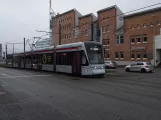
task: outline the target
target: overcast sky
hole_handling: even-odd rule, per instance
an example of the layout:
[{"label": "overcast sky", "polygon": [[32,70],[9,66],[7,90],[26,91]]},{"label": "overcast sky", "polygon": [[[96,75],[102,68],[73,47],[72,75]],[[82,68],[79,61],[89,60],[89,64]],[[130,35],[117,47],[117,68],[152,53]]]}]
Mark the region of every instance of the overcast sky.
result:
[{"label": "overcast sky", "polygon": [[[49,0],[0,0],[0,43],[9,42],[16,42],[23,41],[23,37],[30,38],[42,35],[45,33],[38,33],[34,31],[37,30],[44,30],[48,31],[49,21]],[[155,4],[161,2],[160,0],[78,0],[80,1],[72,0],[52,0],[52,6],[53,10],[57,13],[62,13],[68,10],[75,8],[81,13],[84,14],[92,13],[96,14],[97,11],[104,8],[108,7],[112,5],[117,5],[123,12],[127,12],[136,9],[149,5]]]}]

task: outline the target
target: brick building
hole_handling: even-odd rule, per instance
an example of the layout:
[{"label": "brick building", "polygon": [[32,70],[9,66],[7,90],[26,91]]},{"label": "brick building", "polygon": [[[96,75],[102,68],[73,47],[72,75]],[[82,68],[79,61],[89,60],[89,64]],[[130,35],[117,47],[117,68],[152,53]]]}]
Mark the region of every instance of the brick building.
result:
[{"label": "brick building", "polygon": [[[161,9],[160,7],[158,8],[151,9],[144,11],[140,12],[125,16],[124,17],[124,35],[125,41],[124,45],[128,46],[123,49],[126,51],[125,55],[130,56],[124,59],[125,62],[132,61],[149,61],[156,65],[154,61],[156,61],[155,58],[155,49],[154,45],[155,41],[155,36],[156,36],[160,35],[161,21]],[[161,57],[159,58],[160,60],[161,58]]]},{"label": "brick building", "polygon": [[79,22],[79,20],[78,20],[80,16],[83,16],[75,9],[71,9],[73,10],[70,10],[66,12],[61,14],[57,14],[56,16],[52,18],[52,41],[54,46],[58,45],[59,44],[64,44],[69,43],[76,42],[75,39],[75,33],[73,34],[75,26],[78,26]]},{"label": "brick building", "polygon": [[93,22],[97,20],[97,17],[93,14],[92,13],[79,17],[79,27],[78,25],[79,31],[79,36],[77,41],[79,42],[80,41],[88,41],[92,40],[92,32],[93,34],[92,28]]},{"label": "brick building", "polygon": [[[104,55],[105,61],[110,60],[114,60],[120,65],[126,65],[131,63],[135,61],[150,61],[156,66],[160,64],[161,60],[161,33],[160,35],[161,29],[161,8],[156,8],[143,11],[132,14],[126,15],[124,16],[121,10],[115,5],[101,10],[97,11],[97,17],[91,13],[86,15],[82,15],[75,9],[66,12],[55,16],[52,21],[52,31],[53,45],[63,44],[75,42],[86,41],[97,41],[102,43],[104,51]],[[97,30],[100,29],[100,36],[97,35]]]},{"label": "brick building", "polygon": [[[122,47],[121,45],[117,45],[116,40],[116,34],[115,36],[116,31],[122,28],[123,24],[123,18],[122,20],[123,15],[121,10],[115,5],[110,7],[97,11],[98,15],[98,25],[100,29],[101,27],[101,31],[102,35],[101,33],[102,36],[101,41],[104,47],[104,54],[105,60],[114,60],[115,58],[115,53],[118,52],[118,54],[123,54],[121,53],[122,51]],[[120,42],[117,44],[121,44]]]}]

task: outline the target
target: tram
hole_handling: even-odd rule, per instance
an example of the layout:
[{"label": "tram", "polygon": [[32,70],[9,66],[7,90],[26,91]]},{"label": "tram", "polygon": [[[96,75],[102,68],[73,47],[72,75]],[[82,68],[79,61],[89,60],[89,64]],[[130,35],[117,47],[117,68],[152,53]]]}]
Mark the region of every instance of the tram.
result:
[{"label": "tram", "polygon": [[66,73],[74,75],[80,75],[84,76],[89,75],[103,75],[105,74],[104,61],[102,46],[100,43],[91,41],[87,41],[89,42],[82,42],[72,43],[68,44],[58,45],[54,48],[42,49],[40,50],[30,51],[23,53],[11,54],[7,55],[6,60],[6,65],[9,67],[18,68],[31,69],[49,71],[64,73]]}]

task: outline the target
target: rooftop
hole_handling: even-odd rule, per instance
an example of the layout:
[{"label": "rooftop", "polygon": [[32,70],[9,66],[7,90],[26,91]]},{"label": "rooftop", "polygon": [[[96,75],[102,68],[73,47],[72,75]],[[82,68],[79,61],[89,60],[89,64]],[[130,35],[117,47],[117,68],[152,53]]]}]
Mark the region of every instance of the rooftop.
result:
[{"label": "rooftop", "polygon": [[104,11],[112,9],[118,7],[115,5],[111,6],[100,10],[98,11],[97,12],[97,13],[104,12]]},{"label": "rooftop", "polygon": [[54,17],[60,17],[71,12],[78,12],[80,14],[75,8],[73,9],[72,9],[63,13],[59,14],[58,14]]},{"label": "rooftop", "polygon": [[154,8],[146,10],[139,12],[127,15],[124,16],[125,19],[128,18],[141,15],[154,12],[159,11],[161,11],[161,7],[156,7],[158,8]]},{"label": "rooftop", "polygon": [[93,13],[90,13],[79,17],[79,19],[85,18],[86,17],[93,16]]}]

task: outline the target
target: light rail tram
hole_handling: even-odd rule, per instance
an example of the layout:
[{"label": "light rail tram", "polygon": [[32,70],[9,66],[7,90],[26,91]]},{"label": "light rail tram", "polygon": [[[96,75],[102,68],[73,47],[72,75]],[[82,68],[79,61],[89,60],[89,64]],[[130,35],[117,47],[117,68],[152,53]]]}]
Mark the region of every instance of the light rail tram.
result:
[{"label": "light rail tram", "polygon": [[54,48],[50,48],[37,50],[31,51],[26,51],[25,53],[21,53],[9,54],[6,57],[6,65],[9,67],[17,68],[30,69],[40,70],[58,72],[62,73],[66,73],[74,75],[83,76],[99,75],[103,75],[105,74],[104,61],[102,46],[100,43],[91,41],[87,41],[89,42],[82,42],[72,43],[68,44],[58,45]]}]

